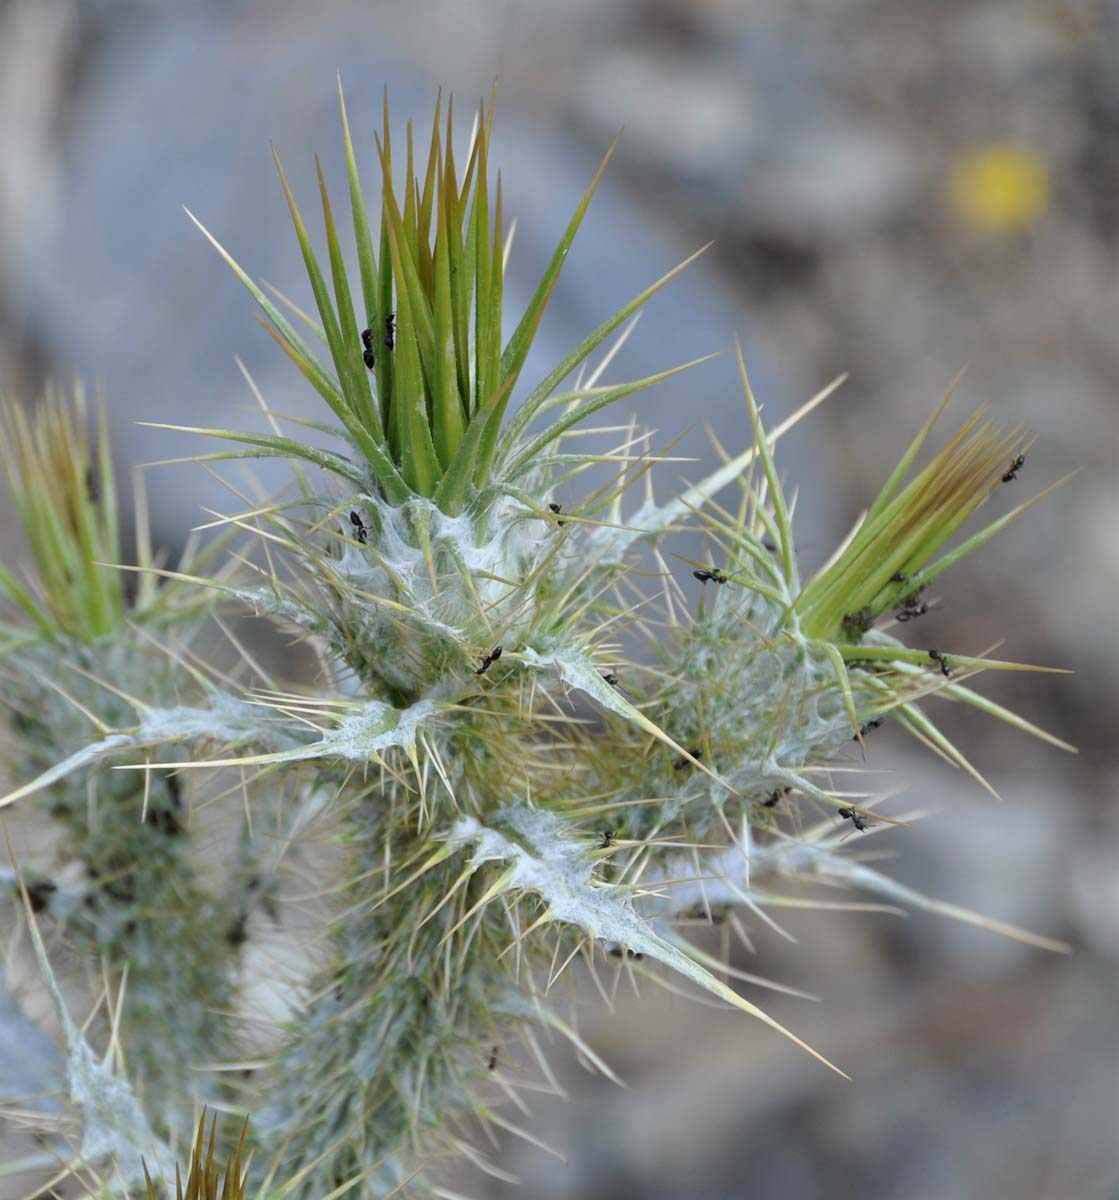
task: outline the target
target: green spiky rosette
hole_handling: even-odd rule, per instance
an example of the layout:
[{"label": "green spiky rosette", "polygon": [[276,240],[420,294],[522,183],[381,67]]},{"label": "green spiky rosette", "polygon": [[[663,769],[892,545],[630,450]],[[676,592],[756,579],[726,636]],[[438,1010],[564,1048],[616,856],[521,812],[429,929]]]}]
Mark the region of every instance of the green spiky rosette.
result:
[{"label": "green spiky rosette", "polygon": [[[283,180],[318,317],[271,298],[221,250],[264,311],[271,333],[333,412],[330,449],[309,447],[270,414],[270,433],[189,429],[239,445],[204,458],[279,456],[294,461],[298,494],[224,518],[256,543],[234,578],[163,572],[270,620],[309,643],[319,670],[311,686],[273,678],[252,662],[258,687],[237,691],[203,670],[205,699],[186,707],[144,703],[83,759],[130,745],[182,747],[143,771],[239,771],[251,806],[298,779],[284,837],[308,836],[313,811],[338,855],[308,893],[331,909],[325,959],[247,1100],[264,1195],[385,1197],[407,1184],[410,1194],[444,1195],[441,1160],[462,1157],[495,1171],[477,1141],[482,1128],[532,1136],[507,1111],[516,1061],[534,1060],[542,1087],[555,1085],[538,1032],[558,1031],[596,1063],[559,1006],[558,982],[573,962],[660,983],[672,973],[771,1026],[829,1064],[766,1013],[757,991],[778,983],[733,970],[689,941],[687,929],[724,915],[747,943],[745,921],[775,922],[773,909],[817,904],[812,882],[824,879],[967,920],[1058,950],[1060,945],[912,892],[849,854],[869,828],[897,824],[871,792],[835,791],[828,767],[887,717],[971,771],[921,703],[938,692],[1040,734],[968,686],[979,670],[1041,670],[946,648],[915,648],[899,636],[928,609],[928,584],[1029,506],[1027,502],[952,545],[960,525],[997,494],[1023,439],[972,419],[920,470],[914,465],[933,424],[922,430],[849,540],[813,579],[800,580],[791,517],[773,457],[782,428],[767,431],[741,368],[754,446],[682,494],[658,503],[648,482],[657,459],[633,433],[610,455],[573,453],[569,437],[592,414],[671,373],[613,387],[598,384],[613,349],[589,361],[674,271],[598,327],[509,414],[509,398],[602,169],[590,185],[526,311],[507,340],[502,335],[502,282],[507,252],[499,181],[489,185],[492,102],[481,110],[459,172],[451,113],[436,113],[428,152],[417,158],[408,129],[403,186],[394,185],[388,110],[376,146],[383,178],[379,236],[375,245],[344,107],[342,114],[358,285],[351,286],[332,209],[319,171],[328,268],[321,267],[287,181]],[[612,464],[614,481],[563,511],[554,488],[576,489],[589,464]],[[689,527],[705,550],[686,566],[664,560],[662,538]],[[644,500],[630,505],[627,490],[642,480]]]},{"label": "green spiky rosette", "polygon": [[[375,137],[382,175],[379,250],[374,245],[344,103],[342,113],[354,244],[361,288],[352,287],[321,167],[318,176],[331,285],[327,281],[277,155],[276,160],[311,286],[319,321],[290,304],[291,319],[207,233],[268,318],[266,327],[340,421],[343,452],[319,452],[294,439],[224,430],[193,430],[255,446],[254,454],[305,460],[396,506],[424,497],[450,517],[492,501],[495,493],[514,492],[546,462],[546,452],[562,433],[604,407],[686,367],[617,387],[582,386],[563,393],[556,390],[605,340],[692,259],[687,260],[608,318],[534,387],[507,426],[506,411],[567,254],[613,151],[611,147],[575,212],[527,308],[507,342],[502,341],[504,268],[511,241],[504,231],[500,174],[491,200],[488,157],[495,102],[478,113],[465,170],[459,175],[455,163],[453,106],[449,103],[444,134],[437,102],[425,168],[418,171],[409,123],[402,202],[395,189],[387,97],[382,136]],[[526,433],[534,419],[561,409],[539,433]],[[306,338],[326,345],[329,367]]]},{"label": "green spiky rosette", "polygon": [[[247,1121],[242,1127],[239,1143],[227,1162],[223,1173],[220,1168],[215,1155],[215,1144],[217,1125],[216,1115],[211,1118],[209,1138],[206,1137],[206,1113],[204,1109],[199,1119],[191,1152],[185,1189],[177,1167],[175,1200],[245,1200],[247,1195],[246,1176],[242,1163],[242,1158],[247,1130]],[[159,1194],[144,1163],[147,1200],[159,1200]]]}]

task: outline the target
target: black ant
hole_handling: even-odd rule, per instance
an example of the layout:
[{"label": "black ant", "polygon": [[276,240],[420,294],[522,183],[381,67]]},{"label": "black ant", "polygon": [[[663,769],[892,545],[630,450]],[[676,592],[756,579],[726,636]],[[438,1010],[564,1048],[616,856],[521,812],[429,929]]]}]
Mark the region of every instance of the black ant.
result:
[{"label": "black ant", "polygon": [[842,819],[850,820],[855,829],[861,832],[872,826],[873,823],[868,820],[863,814],[852,808],[838,808],[838,814]]},{"label": "black ant", "polygon": [[153,826],[169,837],[174,837],[183,833],[184,829],[175,811],[152,805],[145,817],[144,823]]},{"label": "black ant", "polygon": [[778,804],[781,799],[791,791],[791,787],[784,787],[786,788],[774,790],[762,803],[763,807],[774,808]]},{"label": "black ant", "polygon": [[[916,587],[900,600],[900,609],[895,614],[895,620],[903,623],[915,619],[926,614],[929,610],[929,604],[920,599],[925,587]],[[906,577],[901,573],[893,578],[899,581],[905,581]]]},{"label": "black ant", "polygon": [[614,844],[616,833],[613,829],[604,829],[600,835],[599,849],[608,849]]},{"label": "black ant", "polygon": [[225,934],[225,940],[231,947],[236,948],[242,945],[247,939],[247,913],[242,911],[231,924]]},{"label": "black ant", "polygon": [[858,737],[865,737],[871,731],[881,726],[885,720],[882,716],[871,720],[862,725],[857,736],[852,738],[852,740],[858,740]]},{"label": "black ant", "polygon": [[1020,454],[1011,462],[1008,471],[1002,477],[1002,482],[1009,482],[1017,479],[1017,473],[1024,467],[1025,459],[1024,455]]},{"label": "black ant", "polygon": [[644,957],[643,953],[635,951],[629,948],[623,949],[620,945],[614,944],[609,947],[608,952],[611,957],[620,958],[625,957],[632,960],[641,961]]},{"label": "black ant", "polygon": [[[673,762],[673,769],[677,771],[685,769],[689,764],[689,757],[682,756]],[[688,753],[691,759],[697,760],[702,757],[702,749],[695,747],[689,749]]]},{"label": "black ant", "polygon": [[395,316],[393,312],[389,312],[385,318],[385,346],[387,350],[393,351],[395,342],[395,331],[394,326]]},{"label": "black ant", "polygon": [[718,926],[724,924],[726,917],[726,906],[719,906],[711,907],[705,901],[700,901],[684,914],[686,919],[699,921],[709,920],[712,925]]},{"label": "black ant", "polygon": [[[548,504],[548,508],[554,515],[558,516],[563,513],[562,505],[553,502]],[[562,528],[567,523],[563,520],[556,520],[556,526]]]},{"label": "black ant", "polygon": [[32,913],[39,914],[47,908],[52,895],[58,891],[58,885],[49,879],[43,878],[30,882],[27,886],[28,898]]},{"label": "black ant", "polygon": [[613,671],[602,673],[602,678],[610,687],[618,687],[618,677]]},{"label": "black ant", "polygon": [[934,648],[928,651],[929,657],[933,662],[938,663],[942,674],[946,677],[950,676],[951,672],[951,668],[947,657],[938,650]]},{"label": "black ant", "polygon": [[181,780],[177,774],[167,774],[165,778],[168,795],[173,807],[177,810],[181,810],[183,805]]},{"label": "black ant", "polygon": [[492,1047],[487,1063],[487,1070],[494,1071],[497,1067],[499,1059],[499,1049],[496,1045]]},{"label": "black ant", "polygon": [[903,572],[899,571],[891,576],[891,582],[903,583],[908,581],[908,576]]},{"label": "black ant", "polygon": [[503,651],[501,645],[496,645],[493,650],[481,657],[480,662],[480,666],[475,670],[475,674],[480,676],[486,673],[491,665],[501,657]]},{"label": "black ant", "polygon": [[373,334],[371,326],[362,331],[361,338],[364,347],[363,356],[364,363],[370,371],[374,370],[376,363],[375,352],[373,346]]},{"label": "black ant", "polygon": [[910,621],[926,614],[929,610],[929,603],[922,601],[919,604],[914,596],[903,602],[903,607],[895,613],[895,619],[901,623]]},{"label": "black ant", "polygon": [[842,623],[845,631],[852,637],[859,638],[870,629],[874,621],[874,613],[868,606],[855,613],[849,613],[844,615]]},{"label": "black ant", "polygon": [[693,577],[702,583],[712,581],[719,585],[727,583],[727,576],[721,572],[712,568],[713,569],[693,570]]},{"label": "black ant", "polygon": [[367,542],[368,531],[365,526],[361,517],[357,512],[352,510],[349,515],[350,524],[354,527],[356,540],[364,546]]}]

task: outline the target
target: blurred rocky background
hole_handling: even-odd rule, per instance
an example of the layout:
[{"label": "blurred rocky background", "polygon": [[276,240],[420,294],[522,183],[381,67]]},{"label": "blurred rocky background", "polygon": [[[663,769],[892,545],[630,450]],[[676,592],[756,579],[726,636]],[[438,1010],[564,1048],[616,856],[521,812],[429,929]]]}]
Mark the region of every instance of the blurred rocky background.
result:
[{"label": "blurred rocky background", "polygon": [[[1002,655],[1072,668],[1076,675],[988,679],[984,690],[1082,749],[1073,758],[994,724],[933,712],[1005,798],[1003,804],[886,725],[870,744],[870,764],[907,781],[899,806],[933,812],[921,825],[877,838],[898,877],[931,893],[1072,942],[1075,954],[1059,958],[928,916],[794,913],[782,922],[798,944],[753,928],[756,954],[738,965],[820,994],[821,1004],[754,997],[854,1075],[846,1085],[744,1018],[663,994],[646,980],[638,1006],[624,977],[611,1015],[587,987],[580,1028],[630,1085],[626,1091],[573,1067],[562,1074],[571,1102],[539,1101],[533,1126],[566,1158],[566,1165],[504,1134],[503,1164],[520,1188],[461,1169],[447,1183],[462,1195],[559,1200],[854,1200],[1116,1200],[1119,1196],[1119,757],[1116,753],[1119,565],[1119,5],[1113,0],[506,0],[322,0],[313,6],[288,0],[8,0],[0,5],[0,386],[33,398],[45,376],[81,376],[107,394],[122,462],[144,462],[206,450],[186,436],[136,428],[136,419],[200,425],[259,421],[233,358],[239,355],[277,412],[307,413],[313,404],[253,319],[248,297],[181,213],[186,203],[249,270],[302,300],[301,267],[267,149],[274,139],[302,198],[310,202],[312,150],[341,185],[333,72],[341,69],[355,126],[370,128],[385,84],[397,115],[426,119],[440,83],[467,109],[500,76],[498,157],[518,226],[508,298],[515,308],[618,127],[623,143],[566,267],[541,339],[539,360],[562,353],[611,310],[709,238],[717,245],[652,305],[615,367],[619,378],[724,348],[738,331],[768,416],[784,415],[842,370],[851,381],[781,447],[809,567],[844,533],[961,365],[969,367],[948,421],[985,402],[999,421],[1025,424],[1041,437],[1011,495],[1021,500],[1079,466],[1081,474],[978,556],[949,574],[919,636],[973,654],[1005,638]],[[712,461],[704,420],[732,450],[748,436],[732,364],[725,356],[675,380],[637,405],[660,445],[688,429],[678,453]],[[236,503],[195,466],[148,472],[157,537],[173,548],[209,507]],[[0,1097],[45,1090],[50,1055],[22,1029],[18,998],[0,1013]],[[0,1181],[0,1197],[23,1196],[27,1179]],[[3,554],[19,557],[9,521],[1,523]],[[9,1162],[27,1149],[16,1138],[0,1145]]]}]

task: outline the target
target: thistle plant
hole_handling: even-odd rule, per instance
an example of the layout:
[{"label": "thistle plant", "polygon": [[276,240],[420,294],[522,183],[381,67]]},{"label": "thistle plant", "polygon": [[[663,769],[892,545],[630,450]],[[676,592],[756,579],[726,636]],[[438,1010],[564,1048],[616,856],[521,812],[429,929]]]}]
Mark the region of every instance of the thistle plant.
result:
[{"label": "thistle plant", "polygon": [[[86,401],[80,388],[71,396],[51,389],[30,418],[14,401],[0,402],[0,458],[26,537],[32,565],[24,578],[0,566],[0,595],[8,604],[7,620],[0,624],[0,659],[8,732],[6,756],[12,774],[45,782],[39,800],[57,829],[52,858],[40,866],[27,887],[32,908],[51,917],[70,948],[106,982],[116,1052],[137,1087],[162,1096],[158,1124],[166,1130],[191,1113],[192,1089],[185,1085],[184,1063],[224,1055],[230,1049],[219,1010],[230,1002],[229,964],[220,953],[228,900],[206,897],[198,886],[191,857],[187,802],[178,774],[124,774],[99,765],[80,773],[55,771],[58,762],[74,755],[93,764],[114,741],[112,729],[134,720],[133,695],[166,705],[191,686],[188,674],[175,666],[173,639],[187,640],[209,602],[205,593],[160,587],[154,574],[141,574],[131,596],[115,563],[120,561],[117,488],[102,405],[92,446],[86,436]],[[153,565],[140,495],[137,550],[142,567]],[[121,761],[147,762],[159,751],[154,750]]]},{"label": "thistle plant", "polygon": [[[267,329],[332,412],[333,423],[309,423],[329,446],[309,446],[268,408],[269,432],[174,427],[231,443],[201,459],[280,457],[293,462],[294,491],[224,518],[251,542],[220,575],[143,565],[141,574],[263,618],[308,642],[319,670],[311,683],[275,679],[251,662],[257,685],[238,688],[196,663],[196,699],[175,705],[141,687],[129,692],[134,711],[14,793],[23,797],[111,758],[122,787],[151,788],[170,776],[239,770],[251,807],[295,780],[286,828],[306,830],[312,810],[338,849],[332,868],[312,889],[330,912],[325,959],[245,1101],[262,1196],[442,1194],[441,1162],[460,1155],[489,1168],[475,1134],[493,1126],[531,1137],[507,1112],[514,1044],[527,1047],[549,1080],[540,1031],[559,1032],[595,1061],[556,1002],[555,982],[577,961],[596,982],[605,968],[657,983],[673,973],[770,1026],[832,1067],[765,1011],[756,991],[779,984],[732,968],[688,938],[695,925],[723,918],[740,934],[784,903],[816,904],[813,881],[834,882],[976,922],[1055,950],[1060,944],[938,902],[899,885],[850,853],[866,830],[901,824],[872,792],[837,790],[834,758],[888,718],[978,777],[921,705],[938,693],[1056,742],[969,686],[980,670],[1040,670],[954,649],[913,648],[899,635],[929,607],[928,586],[1035,502],[1022,503],[950,547],[958,528],[998,493],[1030,441],[975,416],[918,470],[937,408],[846,543],[812,579],[800,579],[790,503],[774,459],[781,428],[767,431],[737,355],[753,444],[709,477],[659,502],[651,484],[658,457],[635,430],[612,453],[578,453],[571,437],[595,413],[683,368],[614,386],[599,383],[629,320],[674,270],[596,328],[512,410],[510,400],[567,254],[607,161],[595,175],[514,332],[502,334],[507,237],[500,176],[489,178],[493,99],[477,115],[467,153],[457,160],[452,108],[437,105],[426,155],[406,130],[403,181],[397,181],[387,102],[375,147],[382,183],[375,241],[344,103],[341,107],[355,282],[321,169],[318,178],[326,254],[322,259],[280,167],[316,313],[271,295],[214,242],[261,308]],[[700,556],[682,566],[665,558],[665,536],[689,528]],[[589,467],[607,465],[613,478],[563,509],[555,490],[577,491]]]}]

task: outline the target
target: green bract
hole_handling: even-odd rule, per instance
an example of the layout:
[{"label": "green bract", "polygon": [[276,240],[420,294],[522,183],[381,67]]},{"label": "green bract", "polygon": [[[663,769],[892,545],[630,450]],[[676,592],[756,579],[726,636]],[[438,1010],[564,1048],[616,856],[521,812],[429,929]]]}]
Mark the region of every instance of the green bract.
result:
[{"label": "green bract", "polygon": [[83,391],[77,389],[72,400],[55,389],[48,390],[34,419],[29,419],[21,405],[7,398],[0,403],[0,458],[35,565],[35,575],[21,582],[12,571],[0,567],[0,593],[15,604],[33,623],[37,634],[49,640],[67,636],[88,643],[119,628],[125,620],[126,605],[122,575],[112,566],[120,560],[116,487],[103,407],[99,414],[96,444],[91,450],[85,436],[86,406]]},{"label": "green bract", "polygon": [[[288,317],[203,228],[264,311],[270,332],[341,422],[346,449],[342,455],[313,450],[290,438],[216,430],[195,431],[254,445],[256,452],[306,460],[398,505],[415,496],[430,498],[445,514],[456,515],[494,484],[515,485],[563,432],[605,406],[675,372],[608,388],[588,387],[557,395],[554,390],[664,284],[693,260],[695,254],[603,322],[530,392],[512,424],[502,430],[507,407],[571,245],[615,147],[609,149],[568,225],[529,304],[507,342],[502,340],[503,279],[507,254],[500,173],[491,196],[489,153],[495,98],[478,113],[466,166],[460,176],[455,163],[453,103],[448,104],[444,130],[438,101],[424,165],[416,159],[409,122],[403,187],[396,190],[387,95],[381,136],[375,138],[382,179],[379,239],[376,248],[362,192],[350,126],[339,83],[352,227],[361,283],[355,291],[347,275],[340,238],[320,165],[318,175],[330,278],[329,285],[277,155],[276,161],[315,300],[319,322],[292,307],[295,319],[328,349],[328,367]],[[561,406],[565,413],[533,437],[525,432],[535,417]]]}]

